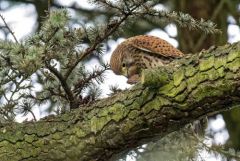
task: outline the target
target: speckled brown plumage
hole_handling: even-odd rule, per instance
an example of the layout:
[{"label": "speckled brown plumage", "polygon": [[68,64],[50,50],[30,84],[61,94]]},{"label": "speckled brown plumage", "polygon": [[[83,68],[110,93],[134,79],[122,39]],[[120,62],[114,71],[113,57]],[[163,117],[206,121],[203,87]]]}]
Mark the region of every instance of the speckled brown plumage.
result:
[{"label": "speckled brown plumage", "polygon": [[[148,68],[152,68],[156,67],[161,66],[168,63],[173,59],[175,58],[182,57],[184,54],[166,41],[154,36],[140,35],[138,36],[132,37],[126,40],[120,44],[118,46],[114,51],[111,57],[110,64],[111,68],[115,74],[122,75],[126,75],[124,76],[128,77],[130,81],[133,75],[135,79],[137,74],[139,76],[141,69]],[[127,81],[130,83],[137,83],[135,82],[131,82]]]}]

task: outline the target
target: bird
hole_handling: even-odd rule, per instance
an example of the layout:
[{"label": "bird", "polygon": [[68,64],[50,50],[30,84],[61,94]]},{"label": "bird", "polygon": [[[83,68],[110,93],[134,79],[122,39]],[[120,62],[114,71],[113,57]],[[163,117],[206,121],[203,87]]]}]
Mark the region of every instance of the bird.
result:
[{"label": "bird", "polygon": [[174,59],[183,57],[185,55],[181,51],[176,48],[166,41],[160,38],[155,36],[145,35],[140,35],[131,37],[120,43],[117,47],[113,52],[110,59],[110,67],[113,72],[117,75],[122,75],[128,78],[127,83],[132,84],[139,82],[142,70],[145,69],[149,69],[163,66],[169,63]]}]

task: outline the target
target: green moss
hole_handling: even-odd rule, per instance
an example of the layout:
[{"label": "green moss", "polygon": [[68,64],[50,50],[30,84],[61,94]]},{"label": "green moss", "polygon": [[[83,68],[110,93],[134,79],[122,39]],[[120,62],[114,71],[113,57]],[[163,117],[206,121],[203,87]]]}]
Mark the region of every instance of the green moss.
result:
[{"label": "green moss", "polygon": [[43,139],[39,139],[36,141],[32,143],[37,147],[41,147],[44,146],[44,140]]},{"label": "green moss", "polygon": [[[75,145],[79,144],[79,139],[76,137],[78,136],[72,135],[69,137],[69,140],[72,144],[72,146]],[[79,150],[80,150],[80,149],[79,148]]]},{"label": "green moss", "polygon": [[121,133],[125,134],[129,133],[130,130],[136,125],[136,121],[128,120],[128,121],[121,125],[121,128],[120,126]]},{"label": "green moss", "polygon": [[135,101],[137,101],[137,102],[139,105],[146,104],[144,103],[150,100],[152,100],[153,96],[154,98],[155,93],[154,89],[146,88],[143,92],[141,96],[142,97],[137,97]]},{"label": "green moss", "polygon": [[169,78],[168,79],[168,75],[164,68],[160,68],[156,69],[147,69],[142,72],[141,81],[142,85],[145,86],[161,86],[167,83]]},{"label": "green moss", "polygon": [[225,74],[224,69],[226,68],[223,67],[221,67],[217,69],[217,71],[219,75],[219,77],[223,77]]},{"label": "green moss", "polygon": [[221,57],[223,56],[215,58],[214,68],[215,67],[217,69],[226,65],[227,61],[227,58],[225,57]]},{"label": "green moss", "polygon": [[34,130],[39,131],[35,134],[38,134],[36,135],[40,137],[48,135],[51,133],[51,130],[47,130],[52,128],[53,127],[49,124],[51,123],[45,123],[47,122],[43,123],[45,122],[41,122],[37,125],[39,126],[36,128],[39,128]]},{"label": "green moss", "polygon": [[97,109],[93,110],[87,114],[87,117],[89,120],[93,118],[94,116],[98,115],[101,116],[99,115],[104,115],[105,117],[104,111],[100,111],[100,109],[99,108],[95,108]]},{"label": "green moss", "polygon": [[110,119],[108,118],[110,117],[104,117],[96,118],[98,117],[93,117],[91,120],[91,131],[95,133],[95,134],[101,130],[107,123]]},{"label": "green moss", "polygon": [[112,106],[108,109],[110,118],[118,122],[118,121],[124,117],[128,114],[129,110],[128,108],[124,108],[124,105],[120,104],[116,104]]},{"label": "green moss", "polygon": [[66,154],[60,151],[54,149],[50,149],[52,150],[49,150],[49,154],[52,154],[47,156],[49,156],[51,160],[61,160],[65,159],[66,155]]},{"label": "green moss", "polygon": [[187,96],[188,95],[187,92],[183,92],[182,94],[176,96],[175,99],[177,102],[183,102]]},{"label": "green moss", "polygon": [[[16,143],[18,141],[18,137],[17,139],[14,134],[9,133],[5,135],[4,134],[4,139],[5,139],[12,143]],[[23,138],[22,137],[22,139],[23,139]]]},{"label": "green moss", "polygon": [[145,105],[144,106],[142,109],[143,109],[144,114],[146,114],[153,110],[159,110],[162,106],[166,105],[170,105],[171,103],[168,99],[161,97],[157,97],[159,98],[156,98],[152,101],[151,101]]},{"label": "green moss", "polygon": [[206,74],[208,75],[209,80],[215,80],[219,78],[220,76],[220,75],[216,69],[214,68],[210,69],[209,72],[208,70]]},{"label": "green moss", "polygon": [[[0,149],[1,147],[8,147],[9,144],[9,142],[5,140],[2,141],[0,142]],[[3,148],[4,149],[4,148]],[[1,150],[2,150],[2,149]]]},{"label": "green moss", "polygon": [[57,133],[52,134],[52,139],[59,140],[63,137],[60,135],[61,134],[57,132]]},{"label": "green moss", "polygon": [[70,120],[71,118],[71,114],[70,116],[67,112],[65,115],[64,113],[61,117],[62,120],[66,122]]},{"label": "green moss", "polygon": [[200,101],[204,99],[204,98],[211,97],[219,96],[223,95],[223,91],[219,90],[216,88],[210,85],[209,86],[207,85],[199,85],[197,89],[194,90],[192,94],[194,98],[198,101]]},{"label": "green moss", "polygon": [[176,86],[180,85],[181,82],[184,78],[184,70],[182,69],[178,70],[177,71],[173,73],[173,77],[174,85]]},{"label": "green moss", "polygon": [[234,78],[236,74],[231,72],[227,72],[225,75],[225,79],[234,79]]},{"label": "green moss", "polygon": [[15,137],[15,139],[20,141],[23,140],[24,135],[23,132],[22,133],[20,129],[17,131],[16,132],[13,136]]},{"label": "green moss", "polygon": [[135,100],[132,104],[128,106],[129,109],[134,110],[134,109],[139,110],[141,106],[140,106],[139,102]]},{"label": "green moss", "polygon": [[197,71],[198,70],[191,65],[189,65],[185,70],[185,75],[188,77],[190,77],[194,75]]},{"label": "green moss", "polygon": [[38,156],[41,151],[41,149],[37,147],[38,148],[33,148],[31,152],[31,155],[34,157]]},{"label": "green moss", "polygon": [[169,93],[165,94],[170,97],[174,97],[178,94],[182,92],[182,91],[186,89],[187,85],[186,82],[182,82],[180,85],[180,86],[177,87],[172,89]]},{"label": "green moss", "polygon": [[77,147],[73,146],[72,146],[70,147],[68,148],[70,149],[66,149],[66,154],[70,159],[71,160],[78,160],[74,158],[77,156],[80,156],[78,155],[82,153],[81,152]]},{"label": "green moss", "polygon": [[24,135],[25,141],[29,143],[32,143],[36,138],[37,137],[33,134],[31,135]]},{"label": "green moss", "polygon": [[227,61],[229,62],[232,61],[238,57],[239,59],[240,57],[240,52],[236,51],[232,51],[234,52],[230,52],[227,57]]},{"label": "green moss", "polygon": [[98,114],[99,117],[104,117],[108,116],[109,111],[107,110],[101,110]]},{"label": "green moss", "polygon": [[198,84],[208,79],[208,75],[207,74],[203,72],[200,72],[198,73],[192,77],[187,80],[187,85],[188,91],[190,91],[198,86]]},{"label": "green moss", "polygon": [[240,58],[236,58],[235,60],[230,63],[227,64],[227,68],[234,72],[236,72],[240,67]]},{"label": "green moss", "polygon": [[124,101],[123,99],[123,103],[126,107],[127,106],[131,105],[134,101],[134,99],[125,99]]},{"label": "green moss", "polygon": [[76,129],[76,136],[80,138],[86,136],[86,134],[83,130],[78,127]]},{"label": "green moss", "polygon": [[174,88],[174,85],[172,80],[171,82],[159,88],[159,93],[162,94],[167,94],[170,90]]},{"label": "green moss", "polygon": [[96,138],[93,136],[90,137],[86,140],[84,141],[88,144],[94,145],[96,142]]},{"label": "green moss", "polygon": [[128,114],[129,110],[129,108],[124,108],[124,105],[123,105],[119,103],[117,104],[115,104],[112,106],[103,110],[97,115],[99,117],[94,116],[91,120],[91,131],[95,133],[103,129],[102,128],[111,120],[115,120],[117,122]]},{"label": "green moss", "polygon": [[201,61],[199,65],[200,72],[201,71],[205,71],[213,67],[214,65],[214,58],[216,57],[212,56],[208,58],[209,59],[203,60]]},{"label": "green moss", "polygon": [[139,117],[137,116],[141,113],[137,110],[133,110],[128,114],[128,118],[131,119],[135,119],[137,117]]}]

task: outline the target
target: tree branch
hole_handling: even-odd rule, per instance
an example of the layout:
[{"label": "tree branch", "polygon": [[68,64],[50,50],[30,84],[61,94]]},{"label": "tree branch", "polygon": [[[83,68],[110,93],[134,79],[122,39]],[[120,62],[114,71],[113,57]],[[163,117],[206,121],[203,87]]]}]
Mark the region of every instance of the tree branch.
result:
[{"label": "tree branch", "polygon": [[23,124],[16,123],[2,124],[0,129],[1,133],[0,138],[0,156],[2,161],[7,161],[10,157],[12,161],[23,160],[63,160],[80,161],[98,160],[96,161],[109,160],[113,155],[122,151],[136,147],[151,140],[163,137],[171,132],[179,129],[185,125],[204,116],[209,116],[237,105],[240,105],[240,42],[232,45],[228,45],[203,51],[197,54],[177,60],[168,66],[159,69],[143,71],[142,81],[130,90],[114,95],[113,97],[101,100],[89,106],[79,108],[68,113],[54,117],[49,117],[36,122],[27,122]]},{"label": "tree branch", "polygon": [[5,26],[11,34],[13,37],[16,43],[19,43],[14,33],[10,28],[6,22],[4,17],[2,17],[4,16],[0,14],[0,16],[3,21]]}]

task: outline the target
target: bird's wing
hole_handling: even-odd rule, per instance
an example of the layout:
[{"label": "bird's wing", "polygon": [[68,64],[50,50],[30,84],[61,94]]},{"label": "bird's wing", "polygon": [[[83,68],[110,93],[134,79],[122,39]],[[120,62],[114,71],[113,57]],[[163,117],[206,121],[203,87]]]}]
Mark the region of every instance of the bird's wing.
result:
[{"label": "bird's wing", "polygon": [[180,51],[171,45],[171,44],[164,40],[154,36],[143,35],[139,35],[128,39],[128,43],[134,47],[154,54],[158,54],[162,56],[169,57],[182,57],[184,54]]}]

